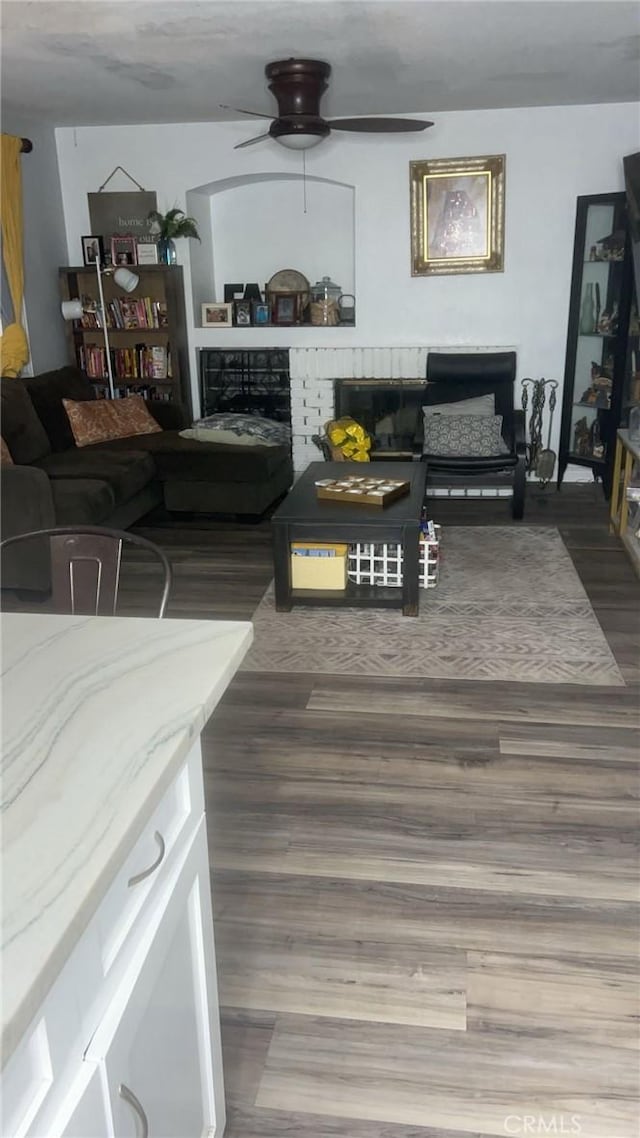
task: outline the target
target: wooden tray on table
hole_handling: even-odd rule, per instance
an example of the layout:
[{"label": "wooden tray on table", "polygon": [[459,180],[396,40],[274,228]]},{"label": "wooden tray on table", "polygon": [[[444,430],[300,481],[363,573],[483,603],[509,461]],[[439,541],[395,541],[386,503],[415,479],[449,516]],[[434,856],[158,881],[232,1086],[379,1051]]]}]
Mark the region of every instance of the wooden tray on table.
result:
[{"label": "wooden tray on table", "polygon": [[410,482],[398,479],[351,475],[341,479],[322,479],[315,482],[317,499],[344,502],[383,507],[408,494],[410,490]]}]

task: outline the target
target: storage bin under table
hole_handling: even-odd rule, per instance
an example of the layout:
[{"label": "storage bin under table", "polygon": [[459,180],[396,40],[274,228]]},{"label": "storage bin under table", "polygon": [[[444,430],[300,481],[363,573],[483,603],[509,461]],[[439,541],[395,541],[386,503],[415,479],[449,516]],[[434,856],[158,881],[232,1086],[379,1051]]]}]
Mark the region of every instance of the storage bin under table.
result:
[{"label": "storage bin under table", "polygon": [[[428,466],[423,462],[396,463],[393,467],[393,477],[410,482],[410,493],[385,507],[364,505],[350,502],[318,500],[315,481],[363,474],[363,465],[358,463],[315,462],[309,466],[273,515],[272,522],[274,562],[275,606],[277,611],[289,611],[295,603],[308,605],[392,607],[401,608],[405,616],[417,616],[419,603],[419,535]],[[402,588],[348,581],[343,589],[296,587],[292,578],[291,545],[296,542],[352,544],[359,543],[379,543],[400,544],[402,548]],[[389,478],[389,465],[384,462],[366,464],[366,475],[385,479]]]}]

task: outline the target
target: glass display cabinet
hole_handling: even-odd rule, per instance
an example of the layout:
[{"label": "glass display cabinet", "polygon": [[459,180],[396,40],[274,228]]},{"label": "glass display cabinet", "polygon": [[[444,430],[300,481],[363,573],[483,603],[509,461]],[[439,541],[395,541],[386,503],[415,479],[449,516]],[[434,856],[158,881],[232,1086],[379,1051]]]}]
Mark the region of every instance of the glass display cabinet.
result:
[{"label": "glass display cabinet", "polygon": [[626,423],[630,406],[639,397],[640,371],[638,312],[634,297],[632,256],[628,233],[626,196],[622,193],[578,197],[569,315],[559,453],[558,489],[569,463],[591,468],[594,479],[601,479],[606,497],[610,496],[617,427]]}]

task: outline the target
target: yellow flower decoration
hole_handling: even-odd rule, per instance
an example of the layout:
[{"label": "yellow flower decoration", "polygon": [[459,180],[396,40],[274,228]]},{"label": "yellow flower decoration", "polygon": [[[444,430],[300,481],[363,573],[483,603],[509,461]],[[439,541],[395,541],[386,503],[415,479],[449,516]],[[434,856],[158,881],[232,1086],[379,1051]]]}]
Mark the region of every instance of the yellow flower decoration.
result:
[{"label": "yellow flower decoration", "polygon": [[362,462],[370,462],[371,437],[362,426],[349,416],[327,423],[326,433],[333,448],[339,451],[344,458],[351,461]]}]

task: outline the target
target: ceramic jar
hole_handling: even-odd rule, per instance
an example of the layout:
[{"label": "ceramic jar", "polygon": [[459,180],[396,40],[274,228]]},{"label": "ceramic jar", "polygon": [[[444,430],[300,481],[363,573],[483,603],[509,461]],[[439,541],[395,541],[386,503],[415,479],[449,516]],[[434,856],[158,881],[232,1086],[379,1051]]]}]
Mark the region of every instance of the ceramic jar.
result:
[{"label": "ceramic jar", "polygon": [[339,321],[339,309],[338,304],[342,291],[341,287],[333,282],[330,277],[325,276],[310,289],[310,321],[312,325],[319,326],[323,325],[328,326],[337,325]]}]

